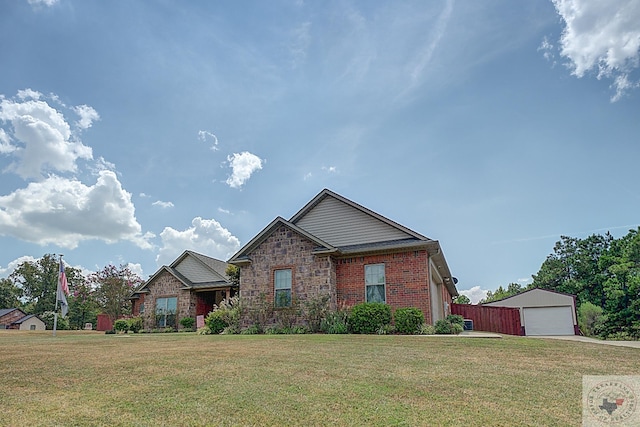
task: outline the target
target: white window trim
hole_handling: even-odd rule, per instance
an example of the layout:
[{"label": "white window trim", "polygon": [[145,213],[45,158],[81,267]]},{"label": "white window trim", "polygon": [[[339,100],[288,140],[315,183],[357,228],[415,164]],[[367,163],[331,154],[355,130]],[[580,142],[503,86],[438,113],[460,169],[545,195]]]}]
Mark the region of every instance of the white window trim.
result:
[{"label": "white window trim", "polygon": [[[386,282],[386,264],[384,263],[376,263],[374,264],[365,264],[364,267],[364,300],[365,302],[369,302],[367,298],[367,287],[370,286],[378,286],[382,285],[384,290],[384,299],[383,303],[386,304],[387,302],[386,289],[387,291]],[[380,266],[378,265],[382,265],[384,270],[384,283],[382,284],[367,285],[366,280],[367,275],[366,273],[367,267],[372,266]]]}]

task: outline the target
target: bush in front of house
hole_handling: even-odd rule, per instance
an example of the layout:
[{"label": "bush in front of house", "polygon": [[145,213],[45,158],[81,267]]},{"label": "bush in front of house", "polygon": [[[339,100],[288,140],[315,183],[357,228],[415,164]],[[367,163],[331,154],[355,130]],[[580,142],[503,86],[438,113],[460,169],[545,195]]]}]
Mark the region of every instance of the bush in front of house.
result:
[{"label": "bush in front of house", "polygon": [[420,327],[418,333],[418,334],[423,335],[433,335],[437,332],[436,331],[434,326],[429,324],[423,323]]},{"label": "bush in front of house", "polygon": [[238,296],[235,296],[227,300],[222,301],[219,306],[214,305],[214,310],[208,314],[205,319],[205,323],[211,334],[219,334],[223,332],[226,334],[240,333],[240,322],[242,311],[242,307]]},{"label": "bush in front of house", "polygon": [[133,317],[129,319],[128,320],[128,330],[134,333],[136,333],[140,332],[143,328],[143,319],[140,317]]},{"label": "bush in front of house", "polygon": [[460,334],[464,329],[464,318],[460,315],[449,315],[444,319],[438,320],[435,324],[435,334]]},{"label": "bush in front of house", "polygon": [[330,295],[317,295],[316,297],[310,298],[304,302],[303,316],[305,317],[310,332],[314,333],[320,331],[322,327],[322,323],[329,311],[329,305]]},{"label": "bush in front of house", "polygon": [[387,325],[391,323],[392,318],[391,309],[389,305],[382,303],[361,303],[353,306],[349,318],[350,327],[352,332],[362,334],[375,334]]},{"label": "bush in front of house", "polygon": [[400,308],[395,311],[394,315],[395,331],[401,334],[417,334],[421,326],[424,322],[424,315],[422,311],[415,307],[409,307],[405,308]]},{"label": "bush in front of house", "polygon": [[126,319],[119,319],[114,322],[114,330],[118,332],[122,332],[127,333],[129,330],[129,321]]},{"label": "bush in front of house", "polygon": [[195,319],[191,317],[185,317],[179,320],[181,325],[185,330],[192,331],[194,327],[195,323]]},{"label": "bush in front of house", "polygon": [[339,309],[335,311],[331,311],[326,314],[321,324],[321,331],[328,334],[347,334],[349,331],[349,310],[345,308],[343,309]]}]

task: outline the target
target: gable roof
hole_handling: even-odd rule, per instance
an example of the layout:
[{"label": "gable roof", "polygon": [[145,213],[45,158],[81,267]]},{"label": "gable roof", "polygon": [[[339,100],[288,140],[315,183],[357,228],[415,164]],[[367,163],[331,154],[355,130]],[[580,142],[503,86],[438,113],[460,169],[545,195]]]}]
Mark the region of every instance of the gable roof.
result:
[{"label": "gable roof", "polygon": [[8,309],[0,309],[0,317],[2,317],[6,315],[11,313],[16,310],[20,311],[23,315],[27,315],[26,314],[25,312],[18,308],[10,308]]},{"label": "gable roof", "polygon": [[15,324],[20,324],[32,318],[35,318],[44,323],[39,317],[34,314],[30,314],[32,315],[28,315],[12,323]]},{"label": "gable roof", "polygon": [[390,241],[415,241],[428,242],[430,239],[334,192],[324,189],[291,218],[290,222],[331,244],[339,248]]},{"label": "gable roof", "polygon": [[337,252],[337,248],[330,245],[303,229],[279,216],[268,225],[234,255],[227,261],[231,264],[241,264],[250,262],[248,255],[258,246],[268,238],[275,229],[281,226],[287,227],[293,231],[303,236],[312,242],[317,245],[313,253],[320,254],[325,254]]},{"label": "gable roof", "polygon": [[229,278],[226,274],[227,263],[223,261],[189,250],[186,250],[168,266],[163,266],[150,277],[142,287],[134,292],[134,299],[136,294],[147,293],[149,292],[148,288],[162,273],[166,272],[174,277],[183,284],[183,289],[203,289],[230,286]]}]

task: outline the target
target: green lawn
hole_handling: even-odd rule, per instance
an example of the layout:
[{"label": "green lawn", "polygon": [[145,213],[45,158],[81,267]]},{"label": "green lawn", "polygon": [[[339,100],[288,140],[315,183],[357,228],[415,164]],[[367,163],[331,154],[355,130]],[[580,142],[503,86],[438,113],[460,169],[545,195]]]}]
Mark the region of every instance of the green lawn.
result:
[{"label": "green lawn", "polygon": [[125,335],[73,332],[44,333],[0,331],[0,425],[54,425],[58,426],[91,425],[117,426],[204,425],[242,426],[291,425],[371,425],[552,426],[581,425],[581,375],[640,374],[640,350],[564,341],[509,337],[498,339],[422,336],[294,335],[274,336],[205,336],[188,333]]}]

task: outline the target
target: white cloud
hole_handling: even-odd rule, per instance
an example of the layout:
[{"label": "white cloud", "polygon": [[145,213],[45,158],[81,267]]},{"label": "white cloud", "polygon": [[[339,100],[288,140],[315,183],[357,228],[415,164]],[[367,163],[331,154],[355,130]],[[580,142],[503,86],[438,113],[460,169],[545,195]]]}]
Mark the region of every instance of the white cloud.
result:
[{"label": "white cloud", "polygon": [[292,68],[297,68],[305,63],[309,46],[311,42],[311,36],[310,31],[312,26],[311,22],[303,22],[291,32],[291,42],[289,47],[289,51],[292,58]]},{"label": "white cloud", "polygon": [[235,153],[227,158],[228,161],[232,169],[232,174],[225,182],[232,188],[241,188],[249,179],[254,172],[261,169],[263,160],[251,153],[247,152],[240,153]]},{"label": "white cloud", "polygon": [[612,97],[612,102],[617,101],[632,89],[639,87],[639,82],[630,80],[630,73],[640,66],[640,10],[637,0],[616,0],[602,1],[580,0],[553,0],[556,10],[566,24],[560,40],[560,54],[569,60],[569,66],[576,77],[580,78],[591,72],[595,72],[598,79],[605,78],[612,80],[612,86],[616,93]]},{"label": "white cloud", "polygon": [[220,207],[217,208],[218,212],[226,214],[231,214],[231,211],[226,209],[224,209]]},{"label": "white cloud", "polygon": [[56,4],[60,0],[28,0],[28,3],[32,5],[33,6],[46,6],[50,7]]},{"label": "white cloud", "polygon": [[476,304],[483,299],[486,298],[488,290],[484,290],[479,287],[481,286],[475,286],[468,290],[460,290],[459,293],[466,296],[471,300],[471,304]]},{"label": "white cloud", "polygon": [[305,174],[303,178],[304,181],[305,179],[305,181],[312,178],[312,176],[313,176],[311,172],[310,172],[306,174]]},{"label": "white cloud", "polygon": [[219,223],[213,219],[208,220],[197,217],[192,220],[192,226],[183,231],[179,231],[167,226],[160,234],[162,241],[162,246],[156,259],[158,265],[168,265],[179,255],[186,250],[192,250],[218,259],[225,260],[235,253],[240,247],[240,241]]},{"label": "white cloud", "polygon": [[130,194],[123,189],[114,172],[105,170],[100,172],[96,183],[92,186],[87,186],[77,180],[70,180],[52,175],[40,182],[32,182],[26,188],[17,190],[6,196],[0,196],[0,235],[9,235],[30,242],[41,244],[55,244],[61,247],[74,249],[83,240],[102,240],[108,243],[112,243],[122,240],[130,241],[144,249],[153,248],[148,239],[154,236],[148,233],[142,236],[140,225],[135,218],[135,210]]},{"label": "white cloud", "polygon": [[337,168],[334,166],[324,167],[324,165],[321,169],[326,172],[331,173],[335,173],[337,172]]},{"label": "white cloud", "polygon": [[[17,157],[17,161],[10,165],[8,170],[14,171],[23,178],[40,178],[49,171],[68,172],[73,172],[77,171],[76,160],[80,158],[85,159],[92,159],[92,149],[84,145],[74,137],[72,130],[62,114],[46,102],[40,99],[41,94],[29,89],[18,92],[19,102],[4,98],[0,98],[0,123],[9,123],[11,127],[10,133],[5,132],[4,142],[2,142],[2,149],[4,153],[10,152]],[[14,144],[8,144],[6,135],[12,138]]]},{"label": "white cloud", "polygon": [[17,149],[18,148],[11,144],[11,141],[9,135],[3,130],[5,129],[0,128],[0,154],[7,154],[11,153]]},{"label": "white cloud", "polygon": [[211,140],[212,142],[211,150],[217,151],[219,149],[218,146],[219,142],[217,136],[214,134],[210,132],[202,130],[201,129],[198,133],[198,137],[202,142],[206,142],[207,140]]},{"label": "white cloud", "polygon": [[169,208],[174,207],[174,205],[171,201],[167,202],[158,200],[158,201],[152,203],[152,206],[158,206],[162,208]]},{"label": "white cloud", "polygon": [[35,262],[39,259],[31,256],[22,256],[8,263],[8,265],[6,268],[0,267],[0,273],[3,277],[7,277],[13,273],[18,266],[24,262]]},{"label": "white cloud", "polygon": [[85,105],[82,105],[71,108],[80,116],[80,120],[76,122],[77,126],[82,129],[86,129],[92,126],[93,121],[99,120],[100,117],[96,110],[89,106]]}]

